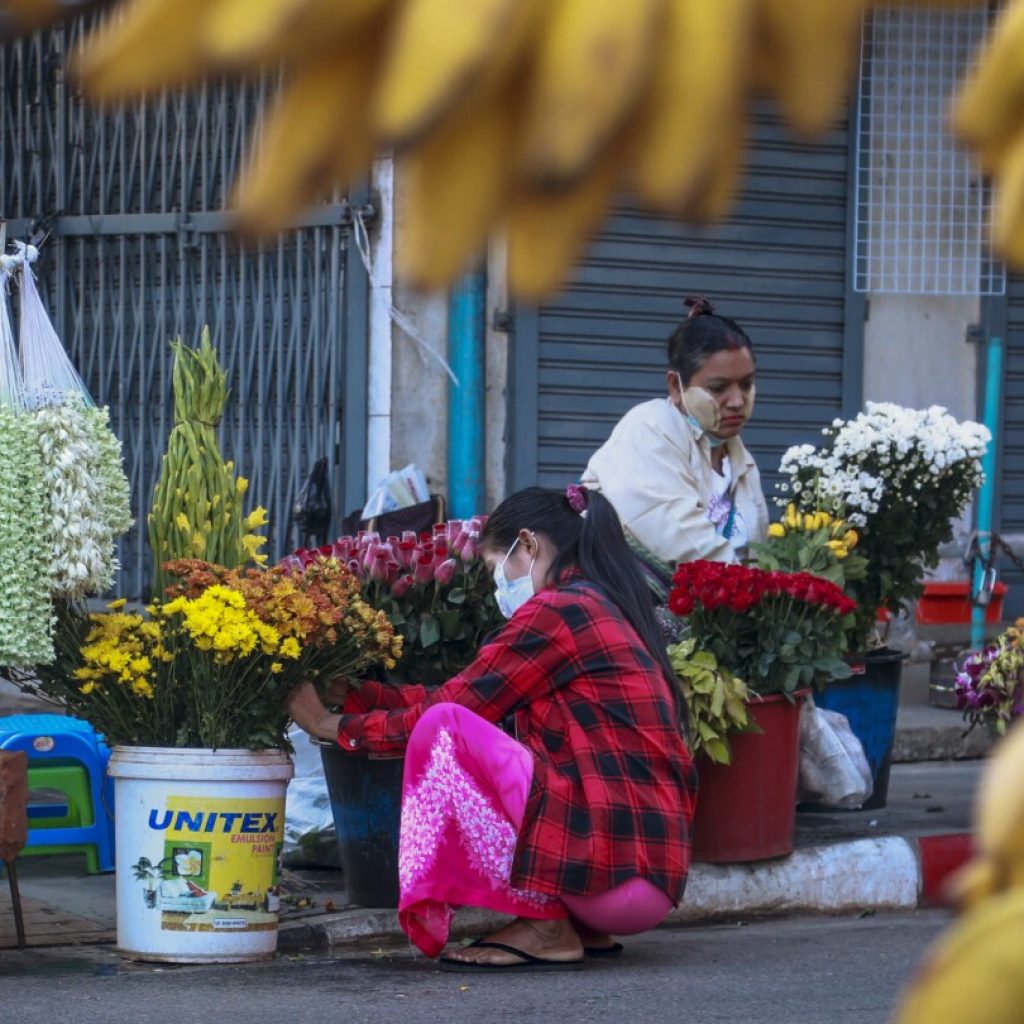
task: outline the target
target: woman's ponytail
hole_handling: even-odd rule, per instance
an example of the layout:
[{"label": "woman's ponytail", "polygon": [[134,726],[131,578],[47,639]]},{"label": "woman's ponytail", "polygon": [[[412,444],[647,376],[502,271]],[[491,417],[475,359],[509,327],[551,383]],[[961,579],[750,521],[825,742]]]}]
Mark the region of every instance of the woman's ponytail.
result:
[{"label": "woman's ponytail", "polygon": [[619,607],[664,672],[674,691],[674,671],[669,660],[661,628],[657,620],[652,592],[640,569],[638,559],[626,541],[620,521],[614,507],[600,492],[587,490],[579,546],[579,567],[585,578],[600,586]]}]

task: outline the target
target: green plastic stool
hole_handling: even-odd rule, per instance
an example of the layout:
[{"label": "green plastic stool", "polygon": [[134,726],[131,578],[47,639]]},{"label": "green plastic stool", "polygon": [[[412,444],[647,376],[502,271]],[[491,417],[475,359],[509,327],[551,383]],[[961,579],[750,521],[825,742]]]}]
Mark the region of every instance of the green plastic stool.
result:
[{"label": "green plastic stool", "polygon": [[[69,762],[30,765],[28,772],[29,806],[29,829],[43,832],[47,829],[88,826],[95,822],[95,810],[92,805],[90,780],[86,769],[81,763]],[[85,855],[88,874],[100,873],[97,849],[94,843],[77,843],[50,845],[32,843],[25,846],[21,852],[22,856],[80,853]],[[41,790],[57,791],[63,795],[66,809],[62,815],[41,815],[37,812],[46,805],[33,804],[32,793]]]}]

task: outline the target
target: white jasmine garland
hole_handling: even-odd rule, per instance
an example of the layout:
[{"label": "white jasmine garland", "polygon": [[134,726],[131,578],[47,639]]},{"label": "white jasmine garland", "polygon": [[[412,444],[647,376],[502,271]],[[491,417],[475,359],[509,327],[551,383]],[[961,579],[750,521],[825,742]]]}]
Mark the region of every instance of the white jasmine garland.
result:
[{"label": "white jasmine garland", "polygon": [[107,427],[107,411],[89,408],[81,395],[67,395],[60,403],[38,406],[29,413],[35,425],[43,472],[43,486],[49,499],[47,529],[50,545],[49,567],[52,592],[55,596],[73,598],[103,591],[111,585],[118,567],[114,540],[132,524],[128,508],[128,485],[121,466],[120,444]]},{"label": "white jasmine garland", "polygon": [[50,575],[46,496],[35,425],[29,414],[0,405],[0,581],[0,664],[22,668],[52,662],[54,655],[52,640],[53,614],[50,593]]}]

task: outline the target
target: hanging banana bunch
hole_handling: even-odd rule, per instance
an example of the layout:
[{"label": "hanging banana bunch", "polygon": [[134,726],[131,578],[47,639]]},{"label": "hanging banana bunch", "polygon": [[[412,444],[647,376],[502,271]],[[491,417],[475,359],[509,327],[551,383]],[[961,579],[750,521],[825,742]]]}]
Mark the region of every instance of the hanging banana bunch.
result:
[{"label": "hanging banana bunch", "polygon": [[218,362],[207,327],[203,330],[199,349],[190,349],[179,340],[173,343],[174,357],[172,384],[174,399],[174,419],[148,519],[150,545],[154,560],[154,595],[162,595],[168,582],[162,564],[175,559],[199,559],[236,569],[250,560],[261,564],[267,558],[258,551],[267,539],[252,532],[267,522],[265,509],[258,508],[245,517],[242,504],[248,481],[241,477],[235,479],[233,462],[222,460],[215,431],[221,420],[228,395],[226,376]]},{"label": "hanging banana bunch", "polygon": [[[403,163],[408,184],[401,269],[412,284],[443,287],[463,269],[493,229],[502,229],[509,239],[509,284],[520,297],[536,298],[555,288],[622,186],[630,187],[651,207],[695,221],[720,218],[730,209],[742,174],[750,100],[754,93],[768,93],[798,136],[813,137],[841,115],[855,64],[861,21],[873,0],[209,0],[123,0],[106,26],[88,40],[75,66],[83,85],[97,100],[116,101],[167,88],[193,85],[209,74],[253,75],[278,64],[286,67],[285,89],[263,124],[262,145],[236,187],[233,200],[240,228],[253,237],[273,233],[293,222],[307,204],[364,173],[373,154],[392,149]],[[1011,151],[1024,168],[1024,133]],[[932,0],[946,6],[985,0]],[[26,0],[5,0],[23,9]]]}]

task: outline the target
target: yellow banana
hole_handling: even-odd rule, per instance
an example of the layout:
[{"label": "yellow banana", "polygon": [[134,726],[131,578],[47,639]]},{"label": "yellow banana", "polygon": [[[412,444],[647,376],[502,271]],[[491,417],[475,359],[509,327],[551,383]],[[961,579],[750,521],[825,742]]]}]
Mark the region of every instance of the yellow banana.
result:
[{"label": "yellow banana", "polygon": [[538,31],[546,0],[417,0],[408,0],[399,8],[391,32],[388,52],[381,68],[374,106],[374,126],[384,139],[403,145],[422,135],[465,99],[468,88],[475,103],[485,102],[497,84],[504,79]]},{"label": "yellow banana", "polygon": [[528,300],[538,300],[556,288],[564,279],[574,258],[604,217],[620,179],[622,167],[622,147],[613,144],[598,166],[570,189],[561,191],[533,191],[519,194],[513,200],[507,212],[505,224],[508,243],[508,277],[510,289],[518,296]]},{"label": "yellow banana", "polygon": [[697,222],[710,222],[722,219],[730,212],[740,187],[744,166],[743,161],[747,140],[745,123],[741,113],[734,122],[724,124],[708,141],[710,159],[705,174],[685,212],[688,218]]},{"label": "yellow banana", "polygon": [[895,1024],[1019,1024],[1024,1017],[1024,890],[1017,890],[985,902],[956,923],[938,940],[895,1016]]},{"label": "yellow banana", "polygon": [[986,767],[979,787],[975,819],[978,849],[984,854],[997,857],[1005,862],[1015,858],[1024,862],[1024,758],[1024,729],[1017,728],[997,745]]},{"label": "yellow banana", "polygon": [[978,64],[963,86],[954,106],[954,127],[963,140],[974,148],[984,168],[990,172],[996,171],[1008,147],[1024,122],[1024,0],[1015,0],[1002,11],[983,49]]},{"label": "yellow banana", "polygon": [[447,120],[403,160],[407,213],[400,256],[402,275],[420,287],[440,287],[453,279],[485,241],[488,229],[507,195],[512,144],[515,134],[521,88],[511,87],[497,94],[490,103],[479,105]]},{"label": "yellow banana", "polygon": [[[636,162],[636,188],[643,199],[660,209],[683,215],[693,207],[697,194],[707,192],[724,155],[727,168],[732,163],[730,150],[735,144],[735,133],[728,127],[743,117],[742,106],[747,84],[744,70],[750,63],[751,36],[749,31],[753,0],[668,0],[665,19],[656,55],[656,68],[645,103]],[[710,205],[717,209],[721,201],[716,197]]]},{"label": "yellow banana", "polygon": [[760,85],[774,95],[789,125],[801,136],[816,136],[841,114],[856,62],[862,18],[866,0],[757,0],[755,28],[758,44],[758,56],[755,66]]},{"label": "yellow banana", "polygon": [[202,42],[205,55],[217,69],[248,68],[257,70],[276,60],[287,59],[301,62],[341,45],[385,7],[389,0],[216,0],[204,20]]},{"label": "yellow banana", "polygon": [[240,228],[248,235],[258,237],[274,233],[292,222],[305,206],[336,181],[345,183],[368,166],[373,152],[367,119],[368,105],[377,52],[373,36],[364,32],[355,37],[346,48],[301,64],[269,118],[259,152],[244,173],[233,196]]},{"label": "yellow banana", "polygon": [[72,66],[93,98],[101,100],[117,100],[169,87],[173,88],[198,80],[206,71],[200,45],[200,31],[210,0],[134,0],[123,6],[123,16],[110,19],[90,38]]},{"label": "yellow banana", "polygon": [[995,176],[997,200],[993,214],[992,237],[995,248],[1006,261],[1016,266],[1024,266],[1024,130],[1021,130],[1002,156]]},{"label": "yellow banana", "polygon": [[520,166],[527,180],[542,188],[565,188],[589,173],[636,105],[649,78],[656,39],[661,26],[665,0],[560,0],[552,9],[542,35],[532,73],[520,154]]}]

